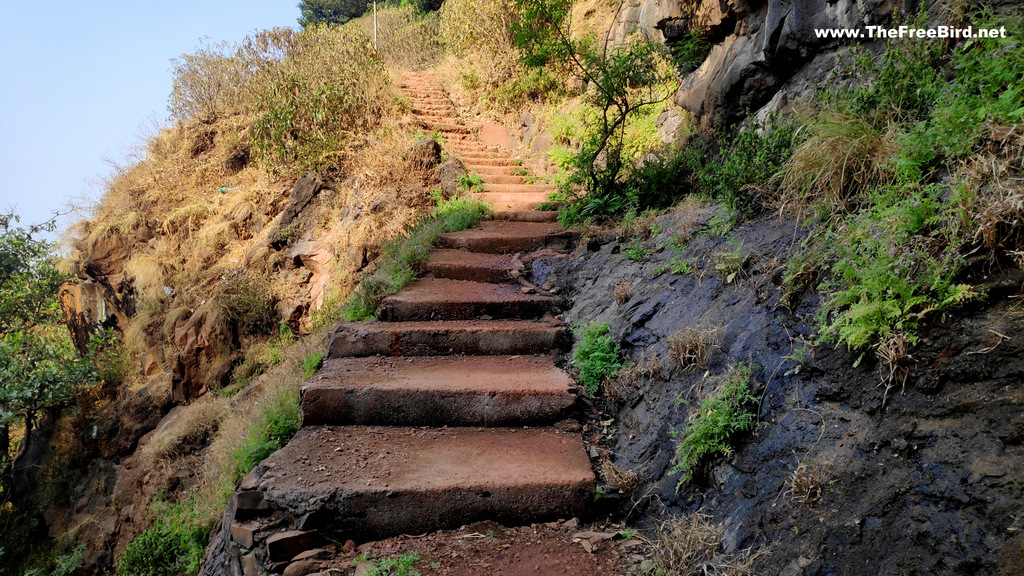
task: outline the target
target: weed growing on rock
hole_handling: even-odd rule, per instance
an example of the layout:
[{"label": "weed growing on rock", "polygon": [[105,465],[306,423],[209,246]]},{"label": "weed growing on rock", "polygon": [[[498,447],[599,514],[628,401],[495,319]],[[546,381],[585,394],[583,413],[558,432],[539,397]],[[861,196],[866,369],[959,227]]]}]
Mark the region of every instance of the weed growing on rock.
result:
[{"label": "weed growing on rock", "polygon": [[628,302],[632,298],[633,292],[632,294],[633,285],[632,281],[627,280],[617,285],[616,286],[613,291],[613,296],[617,304],[622,305]]},{"label": "weed growing on rock", "polygon": [[302,366],[304,377],[309,378],[317,374],[323,366],[324,360],[324,356],[321,352],[312,352],[303,359]]},{"label": "weed growing on rock", "polygon": [[685,431],[678,434],[682,438],[677,447],[672,472],[682,474],[677,484],[677,489],[690,480],[694,469],[703,457],[720,453],[727,454],[732,450],[730,439],[734,434],[752,429],[755,424],[755,413],[748,408],[758,401],[750,392],[750,385],[753,369],[745,364],[737,364],[725,375],[724,380],[716,392],[703,400],[699,412],[692,417]]},{"label": "weed growing on rock", "polygon": [[415,552],[411,552],[400,556],[396,558],[372,559],[364,556],[357,559],[355,564],[368,563],[372,566],[365,572],[366,576],[420,576],[421,572],[414,570],[414,566],[421,560],[419,554]]},{"label": "weed growing on rock", "polygon": [[604,380],[615,376],[622,366],[619,347],[608,334],[611,326],[607,323],[594,323],[579,328],[577,334],[578,340],[573,349],[573,363],[579,370],[578,380],[588,394],[592,396],[598,392]]},{"label": "weed growing on rock", "polygon": [[458,177],[458,183],[459,189],[469,192],[483,192],[483,181],[481,176],[477,173],[473,172],[468,174],[463,174]]},{"label": "weed growing on rock", "polygon": [[637,240],[631,243],[623,250],[623,254],[627,256],[631,260],[635,262],[641,262],[646,261],[653,251],[645,247],[642,241]]}]

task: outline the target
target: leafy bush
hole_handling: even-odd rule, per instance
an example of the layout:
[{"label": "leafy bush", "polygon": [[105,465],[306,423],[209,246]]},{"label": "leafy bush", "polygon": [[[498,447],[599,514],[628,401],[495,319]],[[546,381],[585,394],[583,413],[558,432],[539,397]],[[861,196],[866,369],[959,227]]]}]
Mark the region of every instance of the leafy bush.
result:
[{"label": "leafy bush", "polygon": [[283,389],[278,391],[268,404],[263,406],[256,422],[243,443],[234,453],[237,476],[243,476],[249,473],[257,464],[285,445],[298,432],[300,415],[299,392]]},{"label": "leafy bush", "polygon": [[164,502],[158,499],[154,504],[156,518],[153,525],[129,543],[117,562],[117,576],[174,576],[198,574],[213,523],[208,516],[200,513],[192,501],[175,504]]},{"label": "leafy bush", "polygon": [[[403,554],[397,558],[386,558],[374,561],[376,565],[371,567],[367,573],[367,576],[420,576],[421,572],[414,570],[414,565],[420,561],[419,553],[412,552],[411,553]],[[369,561],[363,557],[362,561]],[[357,559],[357,563],[361,560]]]},{"label": "leafy bush", "polygon": [[254,106],[257,117],[249,132],[259,160],[264,165],[294,174],[337,166],[341,159],[338,154],[351,134],[375,124],[392,101],[389,91],[389,80],[382,61],[373,48],[372,39],[358,26],[331,27],[316,24],[305,29],[279,64],[267,70],[260,82],[260,89]]},{"label": "leafy bush", "polygon": [[579,339],[573,349],[573,363],[579,370],[578,380],[588,394],[592,396],[596,394],[605,378],[613,377],[623,365],[620,360],[620,348],[608,334],[611,326],[607,323],[595,323],[581,327],[577,335]]},{"label": "leafy bush", "polygon": [[343,310],[344,319],[350,321],[362,321],[374,318],[381,300],[403,288],[416,277],[416,268],[429,257],[429,248],[437,244],[440,234],[465,230],[490,214],[490,205],[476,200],[457,197],[440,202],[432,215],[422,220],[408,233],[387,243],[373,270],[361,280],[358,288],[353,292]]},{"label": "leafy bush", "polygon": [[693,471],[701,458],[718,453],[729,453],[732,449],[730,440],[736,433],[752,429],[755,423],[755,413],[748,408],[758,400],[751,395],[749,387],[752,375],[752,368],[745,364],[738,364],[725,375],[724,381],[716,392],[702,402],[700,410],[690,421],[676,450],[673,472],[681,473],[677,489],[692,478]]}]

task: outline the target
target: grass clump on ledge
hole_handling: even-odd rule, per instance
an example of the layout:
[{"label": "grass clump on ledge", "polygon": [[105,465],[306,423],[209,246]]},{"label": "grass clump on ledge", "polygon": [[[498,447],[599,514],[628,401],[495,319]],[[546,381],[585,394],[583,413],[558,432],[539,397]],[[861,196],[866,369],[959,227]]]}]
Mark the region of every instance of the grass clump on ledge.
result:
[{"label": "grass clump on ledge", "polygon": [[358,288],[350,297],[342,312],[343,318],[348,321],[369,321],[376,317],[377,309],[383,299],[400,290],[416,277],[418,266],[428,258],[430,248],[438,243],[440,234],[465,230],[490,215],[491,209],[488,203],[466,198],[457,197],[440,201],[433,214],[422,220],[405,235],[397,238],[387,244],[373,271],[363,278]]},{"label": "grass clump on ledge", "polygon": [[596,394],[604,380],[615,376],[622,366],[619,347],[608,334],[611,326],[607,323],[594,323],[581,327],[578,332],[579,340],[573,348],[573,362],[579,370],[578,380],[588,395],[592,396]]},{"label": "grass clump on ledge", "polygon": [[682,439],[676,449],[675,464],[672,471],[681,473],[677,489],[692,478],[693,471],[702,457],[720,453],[727,454],[731,452],[730,438],[736,433],[750,430],[755,424],[755,413],[748,408],[758,400],[750,393],[750,383],[752,375],[752,367],[741,363],[732,368],[726,375],[724,381],[718,391],[703,401],[700,410],[691,420],[684,433],[680,433]]}]

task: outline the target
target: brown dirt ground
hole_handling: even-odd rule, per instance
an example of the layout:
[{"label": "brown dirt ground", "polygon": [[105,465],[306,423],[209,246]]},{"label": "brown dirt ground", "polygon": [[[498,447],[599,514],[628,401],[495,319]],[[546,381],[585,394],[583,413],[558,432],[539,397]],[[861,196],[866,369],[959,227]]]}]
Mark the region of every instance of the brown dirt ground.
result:
[{"label": "brown dirt ground", "polygon": [[380,541],[366,543],[349,552],[342,551],[353,546],[332,545],[329,549],[335,556],[321,563],[319,569],[349,575],[355,572],[357,559],[364,555],[368,558],[396,558],[402,554],[415,553],[421,558],[414,568],[424,576],[528,576],[547,575],[570,576],[621,576],[627,573],[629,562],[638,560],[646,543],[637,539],[624,540],[620,533],[622,526],[601,524],[580,527],[574,519],[567,522],[563,521],[509,528],[492,522],[479,522],[454,530],[436,532],[420,536],[405,535]]}]

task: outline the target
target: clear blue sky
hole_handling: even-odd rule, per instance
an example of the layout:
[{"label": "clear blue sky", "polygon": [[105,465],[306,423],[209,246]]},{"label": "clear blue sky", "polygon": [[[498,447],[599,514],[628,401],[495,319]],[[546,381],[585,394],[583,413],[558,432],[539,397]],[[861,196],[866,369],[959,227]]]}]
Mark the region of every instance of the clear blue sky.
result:
[{"label": "clear blue sky", "polygon": [[[277,26],[297,27],[298,0],[179,0],[163,2],[108,0],[89,2],[60,0],[38,3],[25,0],[0,0],[0,213],[15,205],[25,224],[47,220],[52,211],[66,206],[70,198],[98,194],[95,183],[112,171],[103,157],[123,160],[131,146],[140,142],[140,130],[154,118],[162,123],[167,119],[166,102],[171,89],[171,59],[194,50],[203,36],[235,43],[254,30]],[[62,228],[72,223],[65,218]]]}]

